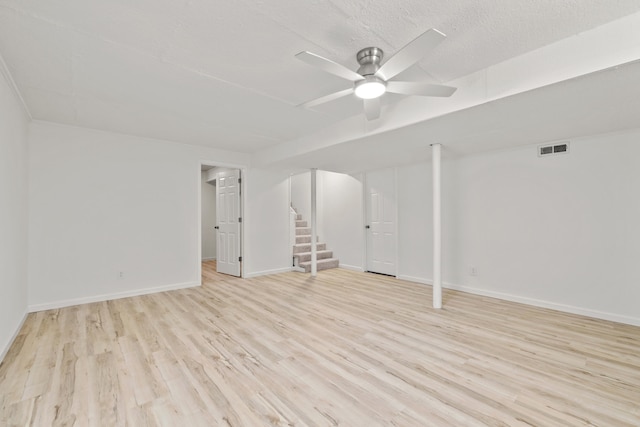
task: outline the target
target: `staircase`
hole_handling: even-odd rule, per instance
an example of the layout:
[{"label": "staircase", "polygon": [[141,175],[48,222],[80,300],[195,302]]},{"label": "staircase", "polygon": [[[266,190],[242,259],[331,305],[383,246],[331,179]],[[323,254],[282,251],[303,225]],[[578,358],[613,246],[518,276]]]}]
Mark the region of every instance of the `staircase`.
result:
[{"label": "staircase", "polygon": [[[296,214],[295,241],[293,248],[294,265],[303,269],[308,274],[311,270],[311,230],[306,221],[302,220],[302,214]],[[317,271],[339,267],[339,260],[333,257],[333,252],[326,249],[326,243],[316,243],[317,267]]]}]

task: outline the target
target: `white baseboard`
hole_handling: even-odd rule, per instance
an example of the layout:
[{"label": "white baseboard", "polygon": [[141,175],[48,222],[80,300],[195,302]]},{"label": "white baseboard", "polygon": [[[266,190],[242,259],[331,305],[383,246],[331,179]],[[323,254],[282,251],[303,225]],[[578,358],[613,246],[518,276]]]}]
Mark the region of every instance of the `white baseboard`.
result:
[{"label": "white baseboard", "polygon": [[400,275],[396,276],[397,279],[402,280],[418,283],[430,285],[432,285],[432,281],[422,278],[404,275]]},{"label": "white baseboard", "polygon": [[160,286],[156,287],[146,288],[109,294],[105,294],[88,297],[77,298],[73,299],[56,301],[47,303],[29,305],[27,310],[31,313],[45,310],[62,308],[72,306],[83,304],[107,301],[112,300],[155,293],[181,289],[201,286],[201,282],[187,282],[189,283],[184,283]]},{"label": "white baseboard", "polygon": [[640,318],[638,318],[590,309],[583,308],[559,303],[527,297],[520,296],[459,285],[443,284],[444,287],[454,290],[458,290],[469,293],[478,295],[491,297],[534,306],[575,314],[621,323],[637,326],[640,326]]},{"label": "white baseboard", "polygon": [[[481,296],[485,296],[518,303],[574,314],[636,326],[640,326],[640,318],[622,315],[590,309],[543,300],[500,292],[444,282],[443,288],[460,291]],[[398,279],[429,285],[433,284],[433,280],[409,276],[398,276]]]},{"label": "white baseboard", "polygon": [[27,313],[26,311],[21,320],[15,330],[13,334],[4,347],[0,353],[0,363],[3,361],[7,353],[14,342],[22,327],[28,315],[28,311]]},{"label": "white baseboard", "polygon": [[354,266],[340,263],[339,266],[339,268],[347,269],[348,270],[360,272],[364,272],[364,270],[362,267],[358,266]]},{"label": "white baseboard", "polygon": [[204,257],[201,259],[204,263],[204,261],[209,261],[216,260],[216,257]]},{"label": "white baseboard", "polygon": [[277,269],[260,271],[256,272],[250,272],[245,274],[244,278],[252,278],[260,276],[276,274],[294,271],[293,267],[284,267],[286,268],[281,268]]}]

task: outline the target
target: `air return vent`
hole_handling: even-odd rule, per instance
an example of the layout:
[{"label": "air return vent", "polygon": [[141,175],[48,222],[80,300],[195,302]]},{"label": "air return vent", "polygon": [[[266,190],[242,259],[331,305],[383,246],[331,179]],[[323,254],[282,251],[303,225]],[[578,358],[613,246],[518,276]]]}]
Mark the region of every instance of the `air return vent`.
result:
[{"label": "air return vent", "polygon": [[539,146],[538,149],[538,156],[542,157],[551,155],[564,154],[568,153],[569,149],[569,141],[561,143],[549,145]]}]

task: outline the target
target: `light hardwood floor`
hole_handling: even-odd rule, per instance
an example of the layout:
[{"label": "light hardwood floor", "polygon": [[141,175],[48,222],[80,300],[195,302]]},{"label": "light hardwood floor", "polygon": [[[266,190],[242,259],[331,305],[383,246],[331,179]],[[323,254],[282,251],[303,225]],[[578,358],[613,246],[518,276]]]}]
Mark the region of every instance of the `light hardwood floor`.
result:
[{"label": "light hardwood floor", "polygon": [[444,292],[444,309],[432,311],[430,287],[380,276],[337,269],[319,272],[315,281],[305,274],[289,273],[244,280],[216,274],[213,263],[204,263],[204,287],[45,311],[30,315],[0,368],[0,425],[163,426],[480,426],[484,425],[571,426],[575,425],[640,426],[640,328],[572,315],[451,291]]}]

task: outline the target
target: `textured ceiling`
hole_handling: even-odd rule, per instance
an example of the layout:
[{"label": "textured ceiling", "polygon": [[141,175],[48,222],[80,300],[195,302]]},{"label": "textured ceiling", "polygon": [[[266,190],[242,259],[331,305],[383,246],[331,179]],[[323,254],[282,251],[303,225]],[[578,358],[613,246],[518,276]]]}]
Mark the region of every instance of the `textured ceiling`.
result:
[{"label": "textured ceiling", "polygon": [[[349,87],[349,83],[297,61],[293,54],[307,49],[356,69],[355,51],[374,44],[391,54],[430,27],[436,27],[449,36],[431,55],[405,74],[407,79],[446,82],[640,10],[640,0],[456,0],[351,1],[283,0],[276,2],[242,0],[230,1],[193,0],[0,0],[0,51],[34,119],[240,151],[251,152],[311,134],[360,111],[360,102],[351,97],[308,111],[295,105],[332,91]],[[390,95],[384,102],[392,103],[398,100]]]},{"label": "textured ceiling", "polygon": [[288,168],[292,172],[313,167],[343,173],[355,173],[382,168],[392,165],[410,164],[431,159],[431,143],[437,142],[443,144],[443,156],[462,156],[487,151],[522,145],[563,140],[636,128],[640,127],[640,60],[624,65],[593,73],[567,81],[511,96],[478,106],[462,110],[392,131],[354,140],[309,153],[291,157],[285,161],[278,163],[279,167]]}]

